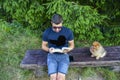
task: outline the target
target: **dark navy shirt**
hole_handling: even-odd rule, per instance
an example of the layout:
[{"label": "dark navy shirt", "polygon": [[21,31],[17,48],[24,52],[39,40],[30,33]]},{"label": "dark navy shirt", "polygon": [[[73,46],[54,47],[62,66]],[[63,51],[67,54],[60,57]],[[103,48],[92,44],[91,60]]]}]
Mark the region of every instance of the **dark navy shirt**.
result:
[{"label": "dark navy shirt", "polygon": [[43,34],[42,40],[48,42],[48,47],[51,48],[49,47],[60,48],[61,49],[63,47],[68,47],[68,41],[69,41],[73,40],[74,36],[73,37],[73,33],[69,28],[63,27],[62,27],[60,32],[57,32],[53,31],[52,27],[51,27],[47,29],[46,29]]}]

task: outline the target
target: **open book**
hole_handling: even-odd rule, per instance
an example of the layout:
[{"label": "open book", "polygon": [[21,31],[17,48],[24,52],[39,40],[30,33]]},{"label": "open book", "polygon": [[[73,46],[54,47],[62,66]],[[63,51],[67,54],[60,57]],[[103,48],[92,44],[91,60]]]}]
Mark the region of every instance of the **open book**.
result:
[{"label": "open book", "polygon": [[58,52],[63,53],[64,50],[71,50],[71,48],[65,47],[64,47],[61,49],[56,48],[52,51],[54,52]]}]

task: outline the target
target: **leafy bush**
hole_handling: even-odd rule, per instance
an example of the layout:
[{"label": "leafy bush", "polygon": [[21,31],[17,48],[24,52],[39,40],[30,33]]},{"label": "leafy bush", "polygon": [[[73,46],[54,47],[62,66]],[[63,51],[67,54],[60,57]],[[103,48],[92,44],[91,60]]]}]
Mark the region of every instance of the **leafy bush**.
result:
[{"label": "leafy bush", "polygon": [[106,44],[107,46],[107,43],[110,47],[111,45],[114,46],[120,45],[120,25],[108,25],[110,26],[105,26],[103,30],[104,37],[105,37],[104,41]]},{"label": "leafy bush", "polygon": [[[2,16],[1,18],[8,21],[9,22],[14,23],[16,22],[20,24],[21,26],[29,28],[33,30],[38,30],[41,34],[49,25],[50,27],[50,20],[51,16],[55,13],[58,13],[62,15],[64,20],[64,26],[65,26],[73,30],[75,36],[75,40],[77,41],[84,42],[90,42],[95,40],[99,41],[103,43],[108,43],[108,45],[112,45],[112,44],[116,45],[120,45],[119,36],[120,29],[117,29],[120,27],[112,27],[111,24],[110,23],[116,22],[117,19],[117,23],[113,24],[112,25],[119,25],[119,7],[120,9],[118,2],[120,1],[115,1],[115,3],[111,3],[114,1],[112,0],[108,1],[104,0],[100,1],[102,0],[68,0],[45,0],[47,1],[41,0],[18,0],[11,0],[11,2],[8,0],[3,0],[1,1],[0,2],[0,12],[1,12],[0,16]],[[117,8],[115,8],[113,11],[111,6],[112,5]],[[109,13],[107,10],[109,5],[110,9],[109,7]],[[104,33],[102,30],[100,29],[104,29]],[[111,33],[115,32],[114,33],[114,34]],[[107,23],[107,27],[106,25]],[[100,26],[101,25],[103,26]]]},{"label": "leafy bush", "polygon": [[[27,1],[21,0],[17,0],[19,1],[13,0],[12,0],[10,4],[9,0],[5,0],[7,1],[4,1],[3,7],[6,11],[7,12],[11,15],[13,20],[17,20],[19,22],[23,24],[23,26],[27,26],[33,29],[39,28],[43,30],[45,25],[45,27],[49,26],[50,21],[48,21],[54,13],[58,13],[62,15],[64,19],[64,25],[72,29],[74,33],[77,37],[77,40],[87,40],[89,37],[89,40],[99,39],[103,39],[102,33],[100,32],[99,28],[93,27],[97,24],[101,24],[106,17],[107,16],[105,16],[98,14],[97,10],[96,10],[89,6],[83,6],[73,2],[68,2],[64,0],[54,0],[49,2],[43,3],[38,0],[33,1],[25,0]],[[47,26],[45,23],[45,21],[48,24]]]},{"label": "leafy bush", "polygon": [[[57,13],[61,14],[63,16],[64,20],[64,25],[72,29],[74,33],[77,38],[77,40],[89,40],[87,39],[91,40],[98,39],[103,39],[102,33],[100,32],[99,28],[95,27],[93,27],[97,24],[101,24],[102,22],[102,21],[107,17],[99,14],[98,14],[97,10],[93,9],[91,8],[93,7],[87,6],[83,6],[76,3],[71,2],[67,2],[64,0],[59,0],[57,1],[55,0],[47,4],[46,5],[48,10],[47,12],[48,16],[50,16],[54,13],[56,12]],[[56,7],[58,8],[55,8]]]},{"label": "leafy bush", "polygon": [[44,19],[43,20],[44,16],[43,15],[44,11],[44,7],[38,2],[40,1],[36,1],[24,0],[16,0],[18,1],[14,0],[10,0],[12,1],[10,3],[9,0],[5,0],[3,3],[3,7],[6,11],[7,12],[11,15],[9,16],[12,16],[12,20],[16,20],[22,24],[25,26],[23,27],[28,26],[33,29],[38,27],[43,23]]}]

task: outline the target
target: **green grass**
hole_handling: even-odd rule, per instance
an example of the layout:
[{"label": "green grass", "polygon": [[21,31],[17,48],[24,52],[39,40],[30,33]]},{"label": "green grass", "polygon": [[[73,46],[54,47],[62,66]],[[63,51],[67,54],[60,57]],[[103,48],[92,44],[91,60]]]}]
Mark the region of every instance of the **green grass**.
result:
[{"label": "green grass", "polygon": [[37,34],[32,32],[28,29],[24,29],[21,27],[15,27],[8,25],[10,24],[4,23],[1,22],[0,31],[0,66],[1,64],[0,69],[1,69],[0,72],[0,80],[27,80],[25,75],[31,75],[29,74],[25,74],[27,73],[23,71],[25,70],[20,69],[19,65],[21,61],[24,56],[26,50],[29,49],[37,49],[41,47],[41,39],[38,39],[40,38],[36,35]]},{"label": "green grass", "polygon": [[[43,32],[34,32],[28,29],[22,28],[23,27],[18,25],[16,28],[16,25],[18,24],[12,24],[12,25],[8,23],[1,21],[0,22],[0,54],[0,80],[49,80],[47,74],[40,78],[35,78],[35,77],[32,72],[33,71],[25,70],[24,70],[19,67],[20,63],[23,58],[25,54],[26,50],[31,49],[39,49],[41,46],[41,33]],[[120,80],[120,73],[116,73],[109,70],[110,69],[102,68],[69,68],[69,72],[67,76],[67,79],[71,80],[75,80],[72,78],[78,78],[78,76],[89,77],[95,75],[100,75],[107,80]],[[85,42],[81,44],[80,42],[76,42],[77,47],[84,46],[89,46],[90,44]]]},{"label": "green grass", "polygon": [[116,73],[109,70],[111,69],[108,68],[98,68],[95,70],[105,78],[105,80],[120,80],[120,75],[119,77],[120,73]]}]

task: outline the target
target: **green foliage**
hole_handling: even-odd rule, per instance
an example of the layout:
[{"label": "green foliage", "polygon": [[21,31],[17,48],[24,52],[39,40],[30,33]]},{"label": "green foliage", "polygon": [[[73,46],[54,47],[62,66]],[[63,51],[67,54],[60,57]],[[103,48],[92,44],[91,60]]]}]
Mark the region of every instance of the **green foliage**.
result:
[{"label": "green foliage", "polygon": [[12,20],[16,20],[22,24],[24,25],[24,27],[28,26],[32,29],[37,28],[43,23],[44,19],[42,18],[44,18],[43,14],[44,12],[44,8],[39,2],[35,0],[36,1],[24,0],[16,0],[18,1],[14,0],[10,0],[12,1],[6,0],[3,2],[3,7],[6,11],[7,12],[11,15],[9,16],[12,16]]},{"label": "green foliage", "polygon": [[118,14],[120,17],[120,13],[119,15],[120,11],[119,12],[120,6],[119,5],[120,1],[118,0],[108,0],[110,1],[106,0],[91,0],[92,4],[96,5],[96,8],[100,10],[102,14],[106,14],[111,18],[116,17]]},{"label": "green foliage", "polygon": [[109,25],[111,26],[106,26],[103,31],[104,31],[104,37],[108,37],[106,38],[110,40],[105,40],[108,42],[105,42],[109,44],[110,43],[111,44],[112,42],[112,45],[120,45],[120,25]]},{"label": "green foliage", "polygon": [[96,75],[95,70],[92,68],[86,68],[82,69],[82,74],[81,72],[82,76],[87,77],[91,76]]},{"label": "green foliage", "polygon": [[8,23],[2,20],[0,20],[0,25],[1,23],[0,28],[0,65],[1,63],[0,67],[1,71],[0,69],[0,80],[10,80],[8,79],[13,80],[30,80],[26,78],[28,78],[28,76],[32,76],[31,75],[29,71],[29,75],[27,71],[24,71],[19,68],[19,65],[24,56],[24,52],[25,53],[27,49],[38,49],[40,48],[41,40],[38,36],[40,36],[36,33],[34,33],[30,30],[26,28],[24,28],[18,23],[14,21],[14,23]]},{"label": "green foliage", "polygon": [[116,73],[109,70],[109,68],[97,68],[96,70],[99,74],[103,74],[102,75],[105,79],[106,80],[119,80],[117,77]]},{"label": "green foliage", "polygon": [[[111,71],[108,67],[98,67],[94,68],[96,67],[92,68],[94,67],[90,68],[92,67],[86,67],[88,68],[84,68],[80,69],[83,70],[81,72],[82,76],[87,77],[92,77],[95,78],[92,76],[96,76],[96,78],[99,74],[99,77],[103,78],[105,80],[119,80],[119,76],[118,78],[119,74],[119,73]],[[93,78],[91,78],[91,79],[92,79]],[[89,80],[89,79],[88,78],[88,80]],[[102,79],[101,78],[101,80],[102,80]]]},{"label": "green foliage", "polygon": [[64,0],[55,0],[47,4],[46,5],[48,10],[47,12],[48,16],[52,16],[52,14],[56,12],[57,13],[61,14],[63,16],[64,20],[64,25],[70,28],[74,31],[74,33],[77,38],[77,40],[85,40],[89,39],[90,40],[99,39],[103,39],[102,33],[100,32],[99,28],[93,27],[97,24],[101,24],[105,18],[107,18],[106,16],[98,14],[97,10],[93,9],[91,8],[93,7],[87,6],[83,6],[76,3],[71,2],[67,2]]},{"label": "green foliage", "polygon": [[30,6],[29,11],[28,9],[27,13],[25,17],[26,21],[28,21],[28,22],[31,26],[32,27],[36,28],[40,25],[41,25],[44,20],[44,16],[43,15],[44,11],[44,7],[37,2],[32,2],[32,4]]},{"label": "green foliage", "polygon": [[74,32],[75,40],[76,41],[82,42],[85,43],[90,43],[96,40],[108,45],[119,45],[120,43],[119,35],[120,29],[117,29],[120,27],[112,27],[113,25],[118,26],[120,25],[119,23],[120,19],[120,11],[119,0],[96,0],[33,0],[10,0],[12,1],[6,0],[1,0],[0,3],[0,18],[7,21],[11,23],[20,24],[20,26],[29,28],[33,30],[39,30],[40,33],[44,31],[49,25],[50,27],[50,20],[51,16],[55,13],[58,13],[62,15],[64,20],[64,26],[68,27],[69,28]]}]

